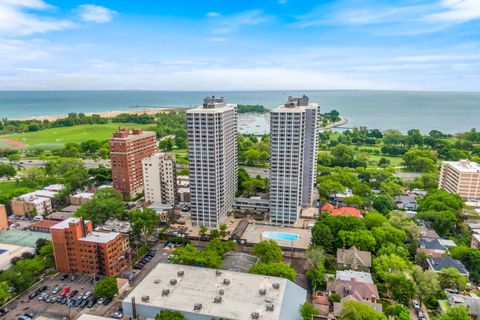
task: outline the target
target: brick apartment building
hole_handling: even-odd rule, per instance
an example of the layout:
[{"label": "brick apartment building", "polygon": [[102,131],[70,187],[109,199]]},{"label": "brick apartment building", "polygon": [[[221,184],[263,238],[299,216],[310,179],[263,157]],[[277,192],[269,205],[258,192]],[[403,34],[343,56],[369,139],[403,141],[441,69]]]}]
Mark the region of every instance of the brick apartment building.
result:
[{"label": "brick apartment building", "polygon": [[143,191],[143,181],[142,160],[153,155],[156,150],[156,133],[154,132],[137,129],[130,130],[126,128],[120,128],[117,132],[113,133],[113,137],[109,140],[113,183],[113,187],[118,191],[122,193],[125,198],[131,198]]},{"label": "brick apartment building", "polygon": [[120,273],[126,267],[125,251],[129,248],[125,248],[125,243],[121,234],[116,232],[103,232],[93,231],[93,225],[91,221],[85,220],[81,218],[70,218],[58,223],[50,228],[51,233],[57,271],[66,273],[73,272],[92,274],[98,274],[110,276]]}]

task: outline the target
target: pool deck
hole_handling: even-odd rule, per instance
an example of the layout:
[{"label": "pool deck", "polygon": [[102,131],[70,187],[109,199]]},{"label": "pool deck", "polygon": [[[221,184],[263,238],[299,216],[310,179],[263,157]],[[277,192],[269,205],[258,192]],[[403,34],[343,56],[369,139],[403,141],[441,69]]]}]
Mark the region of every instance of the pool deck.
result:
[{"label": "pool deck", "polygon": [[0,270],[4,270],[8,269],[11,265],[10,261],[11,261],[12,258],[21,256],[24,252],[28,252],[33,253],[36,251],[33,248],[13,245],[5,244],[0,244],[0,250],[6,250],[0,254]]},{"label": "pool deck", "polygon": [[[242,236],[248,242],[253,243],[257,243],[263,240],[273,240],[277,242],[281,247],[290,248],[290,247],[302,249],[308,249],[311,239],[311,232],[309,229],[291,228],[281,227],[263,224],[250,223],[245,231]],[[263,238],[262,234],[267,231],[272,232],[288,233],[298,235],[300,238],[297,240],[280,240],[267,238]]]}]

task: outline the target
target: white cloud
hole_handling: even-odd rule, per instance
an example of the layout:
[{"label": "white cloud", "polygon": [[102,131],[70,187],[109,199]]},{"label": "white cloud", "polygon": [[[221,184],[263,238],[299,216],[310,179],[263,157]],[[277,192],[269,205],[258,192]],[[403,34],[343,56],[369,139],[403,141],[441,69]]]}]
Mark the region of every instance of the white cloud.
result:
[{"label": "white cloud", "polygon": [[212,11],[213,12],[209,12],[205,15],[210,18],[220,17],[221,15],[220,13]]},{"label": "white cloud", "polygon": [[90,4],[85,4],[78,7],[79,11],[79,15],[82,20],[86,22],[107,23],[111,21],[116,13],[117,12],[108,8],[96,5]]},{"label": "white cloud", "polygon": [[33,10],[47,10],[53,7],[41,0],[0,0],[0,35],[11,37],[18,36],[26,36],[38,33],[42,33],[61,30],[74,27],[75,25],[71,22],[66,20],[41,17],[30,12]]},{"label": "white cloud", "polygon": [[260,24],[268,20],[268,17],[264,16],[262,10],[250,10],[233,15],[227,16],[223,19],[216,21],[212,30],[213,33],[218,34],[227,34],[235,32],[245,26],[252,26]]},{"label": "white cloud", "polygon": [[425,20],[444,22],[459,23],[468,21],[480,18],[480,0],[442,0],[441,4],[445,9],[438,13],[433,13],[425,16]]}]

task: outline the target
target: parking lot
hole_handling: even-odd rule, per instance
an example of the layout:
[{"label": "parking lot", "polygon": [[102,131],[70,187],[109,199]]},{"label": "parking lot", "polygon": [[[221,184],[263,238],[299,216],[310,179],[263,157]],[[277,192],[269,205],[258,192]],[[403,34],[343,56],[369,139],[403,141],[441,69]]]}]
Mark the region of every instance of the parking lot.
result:
[{"label": "parking lot", "polygon": [[[78,275],[76,279],[72,281],[68,278],[64,280],[60,280],[63,274],[58,274],[51,277],[47,277],[20,297],[7,305],[10,311],[5,318],[15,320],[26,312],[32,311],[39,315],[49,316],[56,319],[62,319],[69,316],[74,320],[83,309],[79,307],[68,307],[67,303],[62,304],[58,302],[52,303],[51,301],[47,303],[45,298],[49,296],[59,297],[63,290],[68,298],[73,291],[77,290],[78,292],[75,296],[77,297],[81,294],[88,292],[93,292],[93,286],[91,282],[94,276],[90,275]],[[31,299],[28,297],[34,292],[45,286],[48,288]],[[106,308],[109,306],[100,306],[96,305],[91,309],[99,309]],[[59,291],[54,293],[53,289],[57,287]],[[40,299],[41,294],[45,295],[44,299]]]},{"label": "parking lot", "polygon": [[[128,292],[117,295],[109,304],[105,305],[94,304],[90,309],[87,305],[83,308],[79,307],[68,307],[68,301],[63,304],[58,302],[52,303],[45,302],[43,298],[39,302],[39,295],[29,300],[29,296],[33,293],[46,285],[45,295],[52,296],[57,296],[68,288],[67,297],[75,290],[79,292],[72,298],[72,300],[89,291],[91,292],[90,299],[94,296],[94,287],[92,283],[93,275],[81,274],[73,281],[68,278],[61,280],[65,274],[58,274],[46,277],[41,281],[17,299],[8,304],[9,313],[1,319],[17,320],[21,316],[28,312],[32,311],[39,315],[50,317],[56,319],[77,319],[81,313],[88,313],[103,316],[110,317],[112,313],[119,310],[121,306],[121,302]],[[139,283],[159,262],[167,262],[168,258],[171,254],[171,250],[163,248],[164,243],[159,243],[155,246],[156,252],[154,257],[139,270],[129,269],[134,272],[135,276],[131,283],[132,287]],[[57,285],[60,291],[56,293],[51,292]]]}]

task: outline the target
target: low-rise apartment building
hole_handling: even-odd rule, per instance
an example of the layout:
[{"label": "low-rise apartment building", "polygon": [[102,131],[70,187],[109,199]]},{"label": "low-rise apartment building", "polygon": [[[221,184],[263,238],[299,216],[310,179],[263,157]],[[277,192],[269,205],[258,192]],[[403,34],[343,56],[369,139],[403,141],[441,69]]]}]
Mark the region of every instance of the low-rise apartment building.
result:
[{"label": "low-rise apartment building", "polygon": [[121,234],[116,232],[105,232],[93,231],[93,226],[92,222],[81,218],[70,218],[58,223],[50,228],[51,233],[57,271],[66,273],[75,272],[93,274],[100,274],[108,276],[118,274],[125,268],[126,264],[125,253],[126,249],[124,240]]}]

